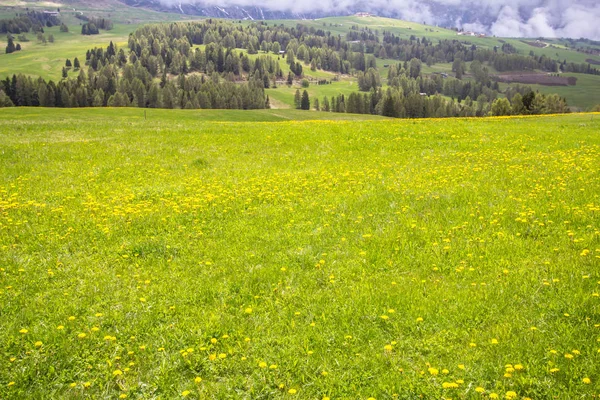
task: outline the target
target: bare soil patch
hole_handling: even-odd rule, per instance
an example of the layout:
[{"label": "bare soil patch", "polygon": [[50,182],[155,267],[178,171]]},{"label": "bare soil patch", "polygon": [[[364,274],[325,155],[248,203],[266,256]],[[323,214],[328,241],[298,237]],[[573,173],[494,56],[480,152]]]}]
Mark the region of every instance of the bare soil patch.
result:
[{"label": "bare soil patch", "polygon": [[577,77],[566,77],[553,74],[535,73],[528,73],[516,72],[514,73],[505,73],[494,77],[497,81],[507,83],[537,84],[547,86],[575,86],[577,82]]}]

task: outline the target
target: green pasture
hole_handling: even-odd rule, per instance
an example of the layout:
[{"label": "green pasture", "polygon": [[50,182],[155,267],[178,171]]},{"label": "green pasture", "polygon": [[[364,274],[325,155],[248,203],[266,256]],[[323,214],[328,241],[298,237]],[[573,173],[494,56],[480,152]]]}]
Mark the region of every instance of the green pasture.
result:
[{"label": "green pasture", "polygon": [[356,121],[284,121],[288,118],[332,118],[338,115],[285,110],[217,111],[13,108],[0,111],[0,399],[188,398],[197,399],[591,399],[600,395],[600,224],[600,114],[511,118],[363,121],[361,116],[344,116]]}]

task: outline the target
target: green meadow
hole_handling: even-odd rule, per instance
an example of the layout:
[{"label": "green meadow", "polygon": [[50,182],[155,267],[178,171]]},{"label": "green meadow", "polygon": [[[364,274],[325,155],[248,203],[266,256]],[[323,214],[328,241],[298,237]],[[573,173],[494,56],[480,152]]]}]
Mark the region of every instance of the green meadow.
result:
[{"label": "green meadow", "polygon": [[115,109],[0,109],[0,399],[86,398],[301,399],[591,399],[600,395],[600,114],[507,118],[424,120],[367,120],[360,116],[281,110],[252,112]]}]

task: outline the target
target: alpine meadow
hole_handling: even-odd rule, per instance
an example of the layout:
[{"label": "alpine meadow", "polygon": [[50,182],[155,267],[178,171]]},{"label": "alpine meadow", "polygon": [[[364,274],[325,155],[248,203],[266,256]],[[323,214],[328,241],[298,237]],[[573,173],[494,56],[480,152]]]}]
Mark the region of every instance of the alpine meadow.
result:
[{"label": "alpine meadow", "polygon": [[[445,0],[424,0],[410,21],[382,17],[370,12],[381,6],[381,15],[396,16],[388,7],[415,11],[413,0],[397,0],[366,5],[350,0],[340,13],[302,0],[295,6],[248,0],[171,2],[167,1],[69,0],[64,3],[0,0],[0,115],[0,399],[183,399],[391,400],[600,399],[600,44],[595,27],[583,38],[561,38],[560,33],[580,30],[542,17],[554,13],[554,3],[543,0],[533,12],[522,5],[514,15],[492,0],[481,23],[447,22],[423,24],[422,16],[453,15],[459,9]],[[495,37],[509,15],[521,21],[515,37]],[[574,0],[563,18],[584,5],[592,17],[599,9]],[[539,30],[549,37],[519,37]]]}]

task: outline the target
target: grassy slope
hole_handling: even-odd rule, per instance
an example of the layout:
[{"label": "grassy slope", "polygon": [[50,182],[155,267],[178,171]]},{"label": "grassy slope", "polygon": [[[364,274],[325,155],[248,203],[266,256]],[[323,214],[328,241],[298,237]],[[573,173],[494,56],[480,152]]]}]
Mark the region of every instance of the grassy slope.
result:
[{"label": "grassy slope", "polygon": [[[293,122],[208,122],[201,115],[219,116],[219,112],[148,111],[152,117],[143,121],[140,110],[66,110],[0,109],[0,354],[0,398],[115,398],[124,393],[131,398],[176,398],[187,390],[191,398],[393,398],[479,398],[475,386],[504,397],[511,392],[532,398],[589,398],[599,390],[600,368],[597,361],[600,210],[600,115],[573,115],[556,117],[401,121]],[[242,120],[255,113],[231,112],[224,118]]]},{"label": "grassy slope", "polygon": [[[36,39],[35,35],[31,34],[27,35],[31,42],[22,42],[23,50],[10,54],[0,53],[0,77],[10,76],[21,73],[34,76],[40,76],[46,79],[60,80],[62,76],[62,69],[68,57],[72,61],[76,57],[84,64],[87,50],[96,47],[106,47],[111,40],[120,47],[127,45],[127,40],[130,32],[135,30],[135,26],[127,25],[116,25],[112,31],[101,31],[101,34],[88,36],[81,35],[81,28],[77,25],[70,27],[70,33],[60,33],[59,27],[45,28],[46,35],[53,34],[55,38],[55,43],[40,44]],[[4,48],[6,44],[6,37],[0,37],[0,48]]]},{"label": "grassy slope", "polygon": [[[162,123],[173,122],[195,122],[210,121],[249,122],[253,121],[260,122],[271,122],[295,120],[337,120],[341,121],[364,120],[390,120],[384,117],[369,115],[360,115],[318,112],[314,111],[284,110],[271,109],[267,110],[250,110],[246,111],[234,110],[175,110],[153,109],[123,108],[87,108],[85,109],[70,109],[67,113],[59,112],[58,113],[74,120],[105,123],[108,117],[121,123],[134,122],[140,123],[145,117],[149,121],[158,121]],[[49,108],[12,108],[8,109],[0,109],[0,115],[4,118],[21,118],[25,120],[44,120],[52,117],[58,110]]]},{"label": "grassy slope", "polygon": [[[166,14],[128,7],[116,1],[107,0],[106,4],[95,5],[91,1],[78,9],[89,15],[109,16],[121,24],[116,25],[114,30],[90,37],[84,37],[80,35],[79,21],[73,18],[74,12],[64,9],[65,19],[71,24],[71,33],[61,34],[57,28],[48,29],[48,33],[53,33],[56,39],[56,43],[44,45],[37,43],[33,35],[29,35],[32,41],[24,44],[24,51],[7,55],[0,52],[0,78],[15,73],[24,73],[54,79],[60,79],[62,68],[66,59],[77,57],[82,60],[87,50],[95,46],[106,46],[110,40],[125,46],[128,34],[134,30],[138,22],[155,22],[184,19],[188,17],[175,14]],[[479,38],[459,36],[451,30],[398,20],[375,17],[366,18],[350,17],[338,17],[309,21],[298,21],[284,20],[267,22],[293,26],[300,23],[344,35],[354,23],[381,32],[387,30],[406,38],[412,35],[437,39],[458,39],[478,46],[490,48],[501,45],[501,40],[511,43],[525,54],[532,50],[537,54],[545,54],[550,57],[564,59],[575,62],[582,62],[588,58],[596,58],[567,49],[537,48],[527,45],[519,39]],[[576,88],[539,87],[541,92],[548,93],[558,93],[567,97],[569,104],[585,110],[598,103],[598,96],[600,85],[600,77],[585,76],[581,78]],[[311,86],[309,93],[313,99],[342,93],[347,95],[357,89],[354,77],[342,77],[342,81],[329,86]],[[274,107],[283,108],[293,107],[295,90],[300,88],[298,81],[293,87],[281,86],[277,89],[268,91]],[[304,65],[305,75],[310,78],[331,80],[335,75],[325,71],[310,71],[310,66]],[[423,69],[424,73],[447,72],[451,71],[451,64],[437,64]],[[387,71],[382,64],[394,64],[396,60],[377,60],[383,78],[387,77]],[[290,70],[282,58],[280,62],[285,75]],[[5,38],[0,38],[0,49],[5,47]],[[555,45],[564,47],[560,41],[549,41]]]}]

